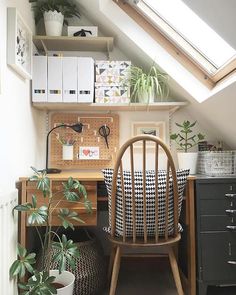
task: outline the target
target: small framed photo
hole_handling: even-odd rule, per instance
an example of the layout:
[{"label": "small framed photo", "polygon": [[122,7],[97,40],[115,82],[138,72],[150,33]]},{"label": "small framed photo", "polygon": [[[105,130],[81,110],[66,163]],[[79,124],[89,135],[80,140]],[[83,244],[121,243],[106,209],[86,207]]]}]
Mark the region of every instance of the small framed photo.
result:
[{"label": "small framed photo", "polygon": [[[132,125],[132,136],[134,136],[144,134],[153,135],[158,137],[163,141],[165,142],[165,123],[164,121],[161,121],[157,122],[133,122]],[[146,146],[148,147],[152,147],[155,146],[151,143],[150,143]],[[140,148],[140,144],[136,144],[135,146]]]},{"label": "small framed photo", "polygon": [[78,156],[79,160],[98,160],[99,158],[99,147],[80,147],[79,150],[79,154]]},{"label": "small framed photo", "polygon": [[19,74],[25,79],[31,79],[32,75],[32,35],[31,31],[25,23],[15,7],[8,7],[7,10],[7,62],[9,66],[10,66]]}]

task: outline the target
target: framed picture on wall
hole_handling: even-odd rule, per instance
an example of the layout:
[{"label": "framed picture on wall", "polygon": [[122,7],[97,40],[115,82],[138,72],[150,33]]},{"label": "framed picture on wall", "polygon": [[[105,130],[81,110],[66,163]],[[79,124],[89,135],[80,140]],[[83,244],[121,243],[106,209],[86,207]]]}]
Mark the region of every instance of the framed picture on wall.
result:
[{"label": "framed picture on wall", "polygon": [[31,31],[25,23],[16,8],[12,7],[8,7],[7,10],[7,64],[10,66],[19,74],[25,79],[31,79],[32,71],[32,35]]},{"label": "framed picture on wall", "polygon": [[[153,135],[158,137],[163,141],[165,142],[165,122],[163,121],[154,122],[150,122],[146,121],[148,122],[133,122],[132,125],[132,136],[143,134]],[[147,147],[154,147],[154,144],[150,143],[148,143]],[[134,146],[139,147],[140,145],[140,143],[139,143]]]}]

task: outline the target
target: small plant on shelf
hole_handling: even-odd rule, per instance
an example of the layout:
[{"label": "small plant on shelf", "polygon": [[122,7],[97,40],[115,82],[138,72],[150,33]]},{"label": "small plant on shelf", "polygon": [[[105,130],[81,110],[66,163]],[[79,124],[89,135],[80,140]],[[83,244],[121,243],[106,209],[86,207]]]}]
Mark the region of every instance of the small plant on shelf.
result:
[{"label": "small plant on shelf", "polygon": [[201,134],[203,133],[193,134],[192,128],[196,125],[197,121],[196,121],[192,123],[190,121],[186,120],[182,122],[184,123],[174,123],[180,128],[180,132],[178,133],[174,133],[170,135],[170,139],[176,142],[178,149],[184,152],[188,152],[188,150],[195,146],[201,141],[205,138],[205,135]]},{"label": "small plant on shelf", "polygon": [[88,199],[85,187],[77,180],[70,177],[67,182],[63,182],[61,191],[53,192],[50,184],[50,180],[47,176],[45,172],[40,172],[33,168],[35,173],[29,180],[35,182],[37,190],[42,193],[45,205],[38,205],[37,195],[32,194],[32,201],[15,206],[14,210],[27,213],[27,218],[28,224],[34,227],[38,235],[41,248],[40,260],[36,268],[36,254],[28,252],[22,245],[18,244],[18,259],[14,261],[10,268],[10,278],[23,278],[28,272],[31,275],[27,282],[18,284],[24,295],[43,295],[58,294],[54,284],[55,276],[50,276],[50,263],[57,262],[59,266],[59,275],[65,270],[67,263],[73,270],[75,267],[75,259],[79,257],[79,252],[72,240],[68,239],[64,233],[61,237],[58,233],[59,227],[55,230],[52,226],[52,220],[55,215],[60,221],[65,230],[70,228],[74,230],[73,221],[84,223],[80,218],[77,213],[66,208],[60,208],[60,203],[66,200],[68,203],[82,203],[88,212],[91,212],[91,203]]},{"label": "small plant on shelf", "polygon": [[149,103],[153,102],[157,99],[162,100],[168,97],[169,93],[168,80],[168,75],[162,72],[154,65],[151,66],[148,72],[145,72],[142,68],[132,65],[128,73],[129,80],[125,83],[130,86],[131,90],[131,102]]},{"label": "small plant on shelf", "polygon": [[72,18],[73,16],[80,17],[80,14],[78,9],[75,3],[75,1],[69,0],[29,0],[30,3],[32,3],[32,8],[34,12],[36,25],[43,17],[45,12],[52,11],[56,11],[60,13],[64,16],[64,24],[68,25],[68,20],[67,22],[66,18]]}]

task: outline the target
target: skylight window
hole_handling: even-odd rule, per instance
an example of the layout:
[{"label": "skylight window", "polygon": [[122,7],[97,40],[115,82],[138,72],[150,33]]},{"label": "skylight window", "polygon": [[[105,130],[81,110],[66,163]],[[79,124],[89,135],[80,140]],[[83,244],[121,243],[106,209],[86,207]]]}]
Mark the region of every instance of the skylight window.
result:
[{"label": "skylight window", "polygon": [[163,32],[168,39],[174,43],[186,53],[201,67],[212,77],[217,71],[231,62],[236,57],[236,51],[225,41],[185,4],[180,0],[140,0],[135,2],[139,11],[161,31]]}]

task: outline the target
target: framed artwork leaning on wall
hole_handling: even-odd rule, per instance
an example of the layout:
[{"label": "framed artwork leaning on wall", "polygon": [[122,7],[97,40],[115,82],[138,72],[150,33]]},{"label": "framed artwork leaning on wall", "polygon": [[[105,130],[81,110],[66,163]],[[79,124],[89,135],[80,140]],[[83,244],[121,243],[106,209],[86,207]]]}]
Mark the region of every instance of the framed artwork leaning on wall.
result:
[{"label": "framed artwork leaning on wall", "polygon": [[[132,122],[132,136],[143,134],[153,135],[158,137],[165,142],[166,140],[166,135],[165,137],[166,131],[166,125],[164,121],[156,121],[158,122],[153,121],[151,122],[147,121],[145,122]],[[147,148],[151,148],[155,146],[151,143],[150,142],[147,146]],[[140,147],[140,144],[135,144],[135,147]]]},{"label": "framed artwork leaning on wall", "polygon": [[25,23],[19,13],[15,7],[8,7],[7,10],[7,64],[12,67],[15,71],[25,79],[31,79],[32,71],[32,32]]}]

